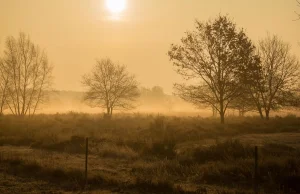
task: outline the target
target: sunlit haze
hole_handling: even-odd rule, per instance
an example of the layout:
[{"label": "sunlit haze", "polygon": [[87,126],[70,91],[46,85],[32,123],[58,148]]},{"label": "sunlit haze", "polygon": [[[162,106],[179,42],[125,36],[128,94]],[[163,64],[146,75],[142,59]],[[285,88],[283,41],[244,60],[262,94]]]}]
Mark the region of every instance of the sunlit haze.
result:
[{"label": "sunlit haze", "polygon": [[0,0],[0,194],[38,193],[149,194],[157,193],[208,194],[268,194],[272,193],[293,194],[300,192],[300,0]]},{"label": "sunlit haze", "polygon": [[126,0],[106,0],[106,5],[109,10],[113,13],[117,14],[123,11],[124,11],[124,10],[126,7]]},{"label": "sunlit haze", "polygon": [[[236,22],[239,27],[245,29],[249,37],[255,41],[266,36],[267,32],[276,34],[292,45],[292,51],[299,56],[300,50],[298,43],[300,39],[299,35],[300,29],[299,21],[294,21],[297,16],[294,12],[299,8],[295,0],[255,0],[251,1],[231,0],[190,0],[186,1],[178,0],[127,0],[125,6],[125,0],[55,0],[48,1],[31,0],[0,0],[0,21],[1,25],[0,38],[1,51],[6,37],[11,35],[15,36],[21,31],[30,34],[31,39],[47,51],[49,59],[55,67],[53,72],[55,89],[82,91],[81,80],[83,74],[89,72],[97,59],[109,57],[127,66],[129,71],[135,74],[142,86],[149,87],[161,85],[167,93],[171,94],[173,83],[181,80],[180,76],[176,74],[167,55],[168,50],[173,42],[177,44],[186,31],[194,29],[194,19],[205,21],[221,13],[226,14]],[[117,12],[121,15],[117,21],[110,18]]]}]

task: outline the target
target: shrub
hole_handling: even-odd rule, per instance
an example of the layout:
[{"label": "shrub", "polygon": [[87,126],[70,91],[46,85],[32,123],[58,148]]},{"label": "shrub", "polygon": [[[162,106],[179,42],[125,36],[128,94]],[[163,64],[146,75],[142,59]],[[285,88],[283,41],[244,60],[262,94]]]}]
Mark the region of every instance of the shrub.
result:
[{"label": "shrub", "polygon": [[217,144],[206,148],[202,147],[195,149],[193,153],[193,157],[197,163],[204,163],[208,161],[217,161],[232,160],[242,158],[248,158],[253,156],[253,148],[252,148],[248,146],[244,145],[237,140],[231,140],[223,142],[218,142]]},{"label": "shrub", "polygon": [[166,158],[171,159],[175,157],[176,155],[175,149],[176,143],[173,141],[155,141],[157,142],[153,142],[153,143],[146,146],[144,148],[142,151],[142,154],[145,156],[154,156],[160,158]]}]

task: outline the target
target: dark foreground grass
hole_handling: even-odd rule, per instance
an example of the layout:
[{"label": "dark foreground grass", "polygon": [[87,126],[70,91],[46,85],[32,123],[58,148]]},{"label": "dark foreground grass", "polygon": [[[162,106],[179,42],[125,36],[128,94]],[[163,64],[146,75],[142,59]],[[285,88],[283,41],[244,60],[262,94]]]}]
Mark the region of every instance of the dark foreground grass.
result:
[{"label": "dark foreground grass", "polygon": [[[294,116],[272,118],[270,121],[263,121],[256,117],[238,118],[230,118],[225,126],[220,126],[217,119],[211,118],[190,117],[182,118],[178,117],[146,116],[141,115],[117,117],[112,120],[106,120],[98,115],[92,115],[71,113],[59,115],[39,115],[29,118],[19,118],[11,116],[0,117],[0,145],[4,146],[0,151],[0,166],[1,172],[15,176],[45,181],[55,185],[66,191],[81,191],[85,183],[82,164],[85,150],[85,136],[90,138],[89,151],[90,157],[88,183],[90,190],[107,189],[116,193],[185,193],[226,194],[239,194],[253,193],[254,161],[253,157],[254,146],[239,140],[240,137],[247,138],[247,134],[276,135],[284,140],[294,134],[298,134],[300,127],[300,119]],[[300,193],[300,155],[299,146],[296,140],[290,145],[267,140],[259,145],[259,180],[261,193]],[[20,154],[17,146],[29,148],[30,155],[27,152]],[[45,158],[50,155],[54,155],[49,162]]]},{"label": "dark foreground grass", "polygon": [[[128,174],[129,178],[126,182],[122,173],[114,175],[91,169],[88,179],[89,190],[106,189],[116,190],[124,192],[129,191],[140,193],[220,193],[228,194],[233,193],[250,193],[253,187],[254,165],[252,147],[242,144],[237,141],[229,141],[227,142],[219,143],[212,147],[207,148],[197,149],[189,155],[182,155],[172,159],[163,159],[155,158],[133,159],[123,161],[130,170]],[[260,147],[259,172],[258,180],[262,193],[299,193],[300,169],[300,155],[299,150],[289,147],[276,144]],[[31,157],[18,156],[12,152],[7,152],[11,154],[2,154],[0,159],[1,169],[4,172],[11,175],[36,179],[50,182],[67,191],[75,191],[82,190],[85,184],[83,169],[75,166],[72,168],[62,164],[68,162],[57,158],[56,165],[48,166],[45,162],[34,159],[28,159]],[[197,158],[197,154],[201,154],[204,158],[206,153],[209,157],[205,160]],[[241,147],[232,155],[229,151],[236,147]],[[98,166],[104,166],[101,161]],[[34,157],[39,158],[38,154]]]},{"label": "dark foreground grass", "polygon": [[41,145],[51,144],[70,140],[72,136],[84,137],[88,136],[101,141],[112,141],[116,143],[127,143],[168,140],[177,144],[189,141],[200,141],[207,138],[230,137],[243,134],[258,134],[275,133],[300,132],[300,118],[290,115],[286,117],[277,117],[273,118],[269,121],[264,121],[257,117],[236,117],[228,118],[225,126],[219,125],[219,119],[215,118],[187,117],[170,117],[147,115],[120,116],[116,117],[111,120],[107,120],[100,115],[92,115],[80,113],[70,113],[68,114],[44,115],[38,115],[31,117],[25,117],[21,118],[10,115],[4,116],[0,116],[0,145],[10,144],[11,145],[24,145],[28,146],[32,144]]},{"label": "dark foreground grass", "polygon": [[155,183],[137,179],[134,183],[129,183],[125,184],[121,181],[116,180],[106,176],[98,175],[93,174],[88,176],[87,185],[86,183],[83,172],[77,169],[66,169],[58,167],[53,168],[45,167],[33,161],[26,161],[20,158],[16,158],[4,159],[3,157],[0,159],[1,169],[4,173],[29,179],[35,178],[34,179],[46,181],[57,186],[59,188],[65,191],[70,191],[91,190],[106,189],[117,192],[118,191],[124,193],[130,192],[157,193],[187,193],[182,190],[179,190],[173,187],[173,185],[169,182],[159,182]]},{"label": "dark foreground grass", "polygon": [[66,192],[62,190],[55,185],[45,181],[27,178],[17,177],[19,176],[13,176],[6,173],[1,173],[0,171],[0,193],[3,194],[42,194],[40,193],[47,194],[70,194],[70,192]]}]

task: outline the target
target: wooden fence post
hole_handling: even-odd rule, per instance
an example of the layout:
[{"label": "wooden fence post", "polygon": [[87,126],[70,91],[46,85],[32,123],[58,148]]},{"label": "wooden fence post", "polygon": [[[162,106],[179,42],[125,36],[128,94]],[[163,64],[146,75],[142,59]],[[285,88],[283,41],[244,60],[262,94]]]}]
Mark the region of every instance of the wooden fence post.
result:
[{"label": "wooden fence post", "polygon": [[88,138],[86,138],[86,146],[85,161],[85,185],[87,185],[87,184],[88,180],[87,182],[88,178]]},{"label": "wooden fence post", "polygon": [[255,164],[254,175],[254,193],[257,194],[259,193],[258,180],[258,148],[259,147],[255,146],[254,158],[255,162],[254,160]]}]

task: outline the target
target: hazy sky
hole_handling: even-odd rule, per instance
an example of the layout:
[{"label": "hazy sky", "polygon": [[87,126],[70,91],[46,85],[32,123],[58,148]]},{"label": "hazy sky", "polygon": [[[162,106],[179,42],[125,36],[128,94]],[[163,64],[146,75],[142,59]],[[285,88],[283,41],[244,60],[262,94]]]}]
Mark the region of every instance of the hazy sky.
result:
[{"label": "hazy sky", "polygon": [[172,64],[169,60],[167,53],[171,43],[178,43],[185,31],[194,29],[194,22],[196,18],[203,21],[213,18],[220,13],[227,14],[241,27],[245,28],[250,38],[255,41],[266,36],[267,32],[274,33],[292,45],[293,52],[300,57],[300,46],[296,43],[300,41],[300,21],[293,21],[296,17],[295,11],[300,10],[295,0],[127,0],[127,8],[120,16],[113,15],[106,9],[104,0],[0,0],[0,36],[1,54],[6,37],[10,35],[16,36],[21,31],[28,33],[33,41],[46,49],[49,58],[55,67],[54,72],[54,88],[66,90],[82,90],[81,81],[82,75],[90,71],[97,59],[109,57],[113,60],[127,65],[129,71],[135,74],[142,86],[151,87],[155,85],[163,86],[167,93],[171,93],[173,83],[182,80],[173,70]]}]

